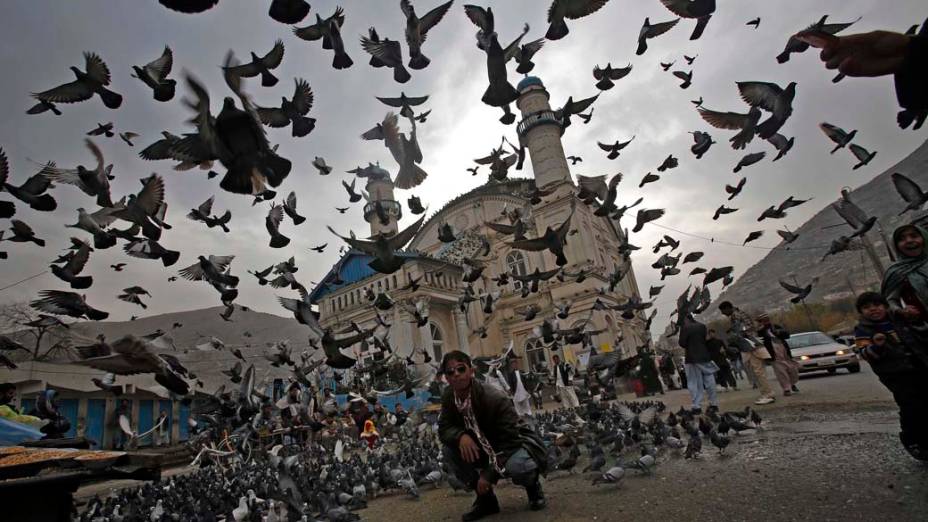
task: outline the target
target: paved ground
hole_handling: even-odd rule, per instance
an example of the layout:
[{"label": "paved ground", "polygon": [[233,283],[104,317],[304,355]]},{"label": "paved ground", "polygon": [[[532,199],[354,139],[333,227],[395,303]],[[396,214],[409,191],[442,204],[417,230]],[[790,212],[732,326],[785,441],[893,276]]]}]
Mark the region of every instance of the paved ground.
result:
[{"label": "paved ground", "polygon": [[[892,399],[865,365],[862,373],[803,377],[799,385],[803,393],[757,409],[765,419],[765,430],[735,440],[721,457],[708,443],[701,460],[687,460],[662,453],[656,471],[649,477],[630,471],[621,485],[590,487],[588,476],[555,472],[543,483],[550,503],[547,511],[528,512],[523,489],[504,484],[497,489],[504,512],[487,520],[527,521],[702,520],[720,521],[869,520],[882,519],[895,522],[925,520],[928,512],[928,466],[913,461],[899,446],[897,418]],[[419,502],[393,495],[372,501],[369,508],[359,512],[363,520],[454,521],[470,507],[471,496],[444,489],[424,492]],[[742,408],[757,397],[752,389],[720,394],[723,410]],[[689,399],[685,391],[673,391],[660,398],[674,410]],[[79,493],[104,492],[115,485],[110,482]]]},{"label": "paved ground", "polygon": [[[550,503],[544,512],[528,512],[523,489],[507,485],[497,488],[504,513],[488,520],[527,521],[698,520],[727,521],[750,520],[778,521],[811,520],[926,520],[928,509],[928,467],[914,461],[899,447],[897,417],[891,397],[866,367],[861,373],[803,377],[800,383],[801,394],[787,398],[779,397],[775,404],[758,408],[768,427],[754,435],[735,440],[722,457],[710,446],[696,462],[664,454],[653,476],[642,476],[630,471],[621,485],[592,488],[586,475],[550,474],[544,485]],[[366,520],[403,520],[454,521],[471,506],[471,496],[443,490],[425,492],[418,502],[395,496],[375,500],[361,515]],[[756,397],[752,390],[721,394],[723,410],[744,407]],[[663,399],[674,410],[689,399],[684,391],[666,393]]]}]

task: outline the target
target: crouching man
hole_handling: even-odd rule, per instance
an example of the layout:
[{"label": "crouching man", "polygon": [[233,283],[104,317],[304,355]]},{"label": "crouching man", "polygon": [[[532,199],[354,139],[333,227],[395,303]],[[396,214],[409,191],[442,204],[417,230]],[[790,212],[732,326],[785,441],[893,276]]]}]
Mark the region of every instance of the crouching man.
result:
[{"label": "crouching man", "polygon": [[462,482],[477,493],[473,508],[461,517],[465,522],[477,520],[500,511],[499,503],[493,491],[494,486],[500,478],[510,478],[515,484],[526,488],[531,510],[542,510],[547,504],[538,478],[546,472],[544,446],[536,432],[521,420],[508,396],[494,387],[485,385],[476,379],[470,356],[460,351],[446,353],[442,361],[441,370],[449,384],[443,393],[441,414],[439,420],[439,435],[443,445],[443,455],[451,470]]}]

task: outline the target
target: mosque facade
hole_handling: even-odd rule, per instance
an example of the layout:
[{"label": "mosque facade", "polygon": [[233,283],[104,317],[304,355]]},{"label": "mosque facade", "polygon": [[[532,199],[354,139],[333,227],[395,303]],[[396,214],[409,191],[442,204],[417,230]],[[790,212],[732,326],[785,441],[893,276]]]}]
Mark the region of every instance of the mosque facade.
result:
[{"label": "mosque facade", "polygon": [[[518,125],[519,138],[531,161],[534,178],[493,180],[453,199],[428,218],[401,254],[407,260],[394,274],[381,274],[366,265],[372,258],[356,250],[348,250],[310,294],[322,326],[339,331],[356,324],[372,328],[379,314],[392,324],[389,340],[396,354],[405,357],[415,350],[414,361],[437,360],[450,350],[461,350],[476,358],[500,355],[511,340],[525,370],[550,362],[554,353],[582,368],[591,351],[620,350],[627,359],[649,340],[643,315],[626,320],[617,311],[593,305],[598,301],[615,306],[640,295],[632,267],[613,292],[601,293],[615,267],[630,262],[618,253],[623,233],[617,220],[593,215],[595,208],[582,204],[576,197],[577,188],[572,178],[560,139],[564,129],[560,115],[549,107],[548,93],[540,79],[526,76],[518,85],[522,121]],[[556,269],[555,256],[547,251],[536,252],[511,248],[513,237],[493,230],[487,223],[510,225],[519,217],[526,226],[525,237],[541,237],[548,226],[555,230],[573,211],[565,252],[567,262],[560,275],[539,283],[538,291],[525,294],[521,283],[510,278],[509,285],[499,286],[494,279],[503,274],[528,274]],[[368,177],[367,189],[371,199],[365,208],[365,219],[371,223],[371,233],[396,233],[403,210],[395,198],[392,181],[388,175]],[[545,345],[536,334],[544,319],[554,320],[558,304],[571,303],[568,318],[556,320],[563,330],[587,323],[586,330],[596,332],[583,343],[571,345]],[[478,295],[500,292],[491,313],[486,313],[480,299],[461,306],[461,297],[469,283]],[[386,293],[395,302],[391,309],[378,310],[368,296]],[[484,267],[482,273],[471,283],[462,281],[468,270],[465,261]],[[456,240],[445,243],[439,239],[439,228],[449,224]],[[428,322],[419,327],[410,310],[417,307],[428,314]],[[355,346],[356,357],[374,357],[373,348]],[[531,306],[540,311],[529,321],[524,313]],[[549,195],[532,198],[536,187]],[[410,280],[418,280],[418,289],[409,288]],[[581,272],[589,274],[584,278],[570,277]]]}]

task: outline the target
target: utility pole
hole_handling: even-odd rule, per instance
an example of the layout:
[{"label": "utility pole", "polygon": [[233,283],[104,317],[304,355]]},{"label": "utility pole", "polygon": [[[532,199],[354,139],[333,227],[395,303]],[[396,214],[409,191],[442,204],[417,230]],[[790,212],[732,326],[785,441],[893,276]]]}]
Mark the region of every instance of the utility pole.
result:
[{"label": "utility pole", "polygon": [[[878,279],[882,280],[885,269],[882,261],[876,251],[875,247],[866,234],[862,234],[859,238],[872,263]],[[850,191],[848,187],[844,187],[840,193],[843,201],[860,212],[859,208],[849,199]],[[876,224],[881,231],[882,229],[878,220]]]},{"label": "utility pole", "polygon": [[850,278],[846,271],[845,273],[845,281],[851,292],[852,296],[853,296],[857,297],[858,293]]}]

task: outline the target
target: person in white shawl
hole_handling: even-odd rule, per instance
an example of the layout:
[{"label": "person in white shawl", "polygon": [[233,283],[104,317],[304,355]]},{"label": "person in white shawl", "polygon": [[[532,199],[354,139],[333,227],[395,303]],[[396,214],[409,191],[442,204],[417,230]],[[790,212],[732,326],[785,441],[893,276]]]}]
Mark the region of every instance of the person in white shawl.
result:
[{"label": "person in white shawl", "polygon": [[510,354],[506,376],[506,380],[508,385],[508,390],[512,398],[516,412],[520,416],[532,416],[531,397],[523,383],[521,372],[518,367],[521,357],[513,354]]}]

